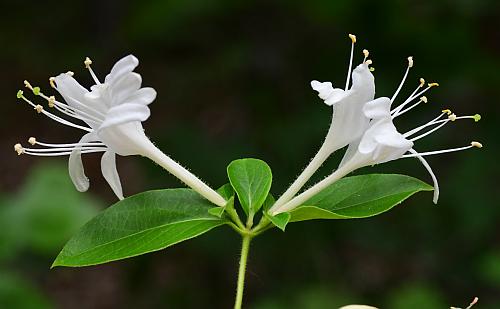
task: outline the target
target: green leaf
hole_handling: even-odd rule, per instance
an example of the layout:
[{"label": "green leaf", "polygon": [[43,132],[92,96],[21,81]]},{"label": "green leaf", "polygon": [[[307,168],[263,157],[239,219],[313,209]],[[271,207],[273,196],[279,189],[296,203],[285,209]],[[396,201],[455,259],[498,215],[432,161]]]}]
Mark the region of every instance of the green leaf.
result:
[{"label": "green leaf", "polygon": [[270,189],[272,181],[272,175],[270,167],[263,160],[253,159],[242,159],[231,162],[227,168],[228,176],[231,184],[238,196],[240,203],[246,214],[250,217],[258,211],[265,201]]},{"label": "green leaf", "polygon": [[197,236],[226,223],[226,221],[209,214],[208,210],[214,205],[190,189],[168,189],[144,192],[125,199],[108,208],[86,224],[64,247],[54,262],[52,266],[84,266],[100,264],[156,251]]},{"label": "green leaf", "polygon": [[227,183],[216,190],[224,199],[228,200],[232,197],[233,197],[235,193],[233,188],[230,183]]},{"label": "green leaf", "polygon": [[281,213],[275,216],[272,216],[267,213],[265,213],[265,215],[272,223],[283,231],[285,231],[286,226],[290,220],[291,218],[291,214],[287,212],[283,212],[285,213]]},{"label": "green leaf", "polygon": [[292,222],[316,219],[343,219],[362,218],[374,216],[389,210],[410,196],[420,191],[432,191],[433,187],[417,179],[405,175],[389,174],[370,174],[343,178],[328,187],[304,203],[304,205],[298,207],[290,212]]}]

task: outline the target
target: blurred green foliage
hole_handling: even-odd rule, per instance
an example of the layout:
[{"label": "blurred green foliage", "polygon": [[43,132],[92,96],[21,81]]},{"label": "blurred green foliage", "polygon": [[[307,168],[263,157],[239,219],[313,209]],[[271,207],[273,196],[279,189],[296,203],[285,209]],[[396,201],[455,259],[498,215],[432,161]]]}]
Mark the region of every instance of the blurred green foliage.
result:
[{"label": "blurred green foliage", "polygon": [[[86,55],[93,57],[96,74],[103,76],[117,58],[132,52],[142,61],[139,69],[145,85],[155,87],[159,94],[144,129],[158,146],[216,188],[226,182],[225,167],[231,160],[244,157],[260,157],[270,164],[274,175],[272,193],[278,196],[299,172],[323,140],[331,118],[330,111],[309,87],[310,79],[329,80],[336,85],[344,83],[350,42],[345,34],[354,32],[358,38],[357,61],[361,60],[361,48],[369,49],[374,63],[378,95],[391,95],[399,82],[409,55],[414,56],[415,64],[401,98],[413,89],[421,76],[442,85],[429,94],[429,103],[397,121],[398,128],[408,129],[430,120],[443,108],[450,108],[458,114],[482,113],[481,123],[457,122],[416,145],[417,150],[432,150],[464,145],[476,138],[486,146],[481,150],[428,158],[440,180],[442,196],[438,206],[432,205],[431,194],[416,195],[394,211],[368,220],[333,222],[314,221],[290,226],[285,233],[274,231],[255,241],[250,254],[246,301],[249,308],[314,308],[361,303],[396,309],[419,305],[426,309],[444,305],[465,306],[475,295],[481,299],[478,308],[500,308],[499,255],[500,215],[498,183],[500,145],[498,141],[500,65],[498,31],[500,3],[495,0],[425,1],[421,0],[353,1],[345,0],[277,1],[153,1],[58,1],[29,2],[3,1],[0,5],[0,40],[3,63],[0,90],[4,96],[4,117],[1,123],[0,226],[11,226],[0,234],[2,267],[14,275],[0,276],[4,282],[21,278],[58,308],[118,308],[122,307],[225,308],[232,305],[239,239],[226,228],[165,251],[101,267],[50,271],[46,270],[72,228],[84,221],[84,210],[73,210],[82,217],[80,223],[57,222],[68,209],[47,210],[55,205],[47,201],[68,195],[81,200],[96,195],[110,205],[115,199],[100,174],[98,157],[87,156],[85,166],[92,183],[90,193],[78,193],[70,186],[66,170],[59,173],[68,185],[49,195],[41,192],[38,199],[21,194],[24,182],[31,183],[30,171],[35,163],[48,164],[59,159],[17,158],[11,145],[36,133],[40,140],[67,142],[76,141],[78,134],[38,116],[24,105],[15,104],[15,94],[26,78],[48,90],[47,77],[71,69],[86,86],[91,82],[81,63]],[[178,181],[147,161],[139,158],[119,158],[118,167],[127,196],[147,189],[181,186]],[[407,174],[429,181],[427,174],[416,160],[402,160],[364,170]],[[340,153],[328,162],[315,179],[321,179],[337,165]]]}]

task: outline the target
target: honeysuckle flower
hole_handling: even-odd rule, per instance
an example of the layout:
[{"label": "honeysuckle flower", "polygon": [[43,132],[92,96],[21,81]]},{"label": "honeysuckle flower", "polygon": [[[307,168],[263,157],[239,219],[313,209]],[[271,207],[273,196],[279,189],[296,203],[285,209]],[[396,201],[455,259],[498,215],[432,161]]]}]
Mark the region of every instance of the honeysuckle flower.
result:
[{"label": "honeysuckle flower", "polygon": [[[27,154],[37,156],[54,156],[69,155],[69,175],[78,191],[86,191],[89,187],[89,180],[85,174],[81,156],[85,153],[102,152],[101,165],[102,174],[118,198],[123,199],[122,187],[116,166],[116,153],[122,156],[137,155],[148,157],[163,167],[175,176],[214,203],[220,206],[225,205],[225,201],[221,196],[184,168],[159,150],[144,133],[142,122],[149,118],[150,112],[148,105],[153,102],[156,97],[156,92],[153,88],[145,87],[141,88],[142,79],[140,75],[134,71],[138,64],[138,59],[131,54],[119,60],[101,83],[91,67],[92,61],[87,57],[84,62],[85,66],[89,71],[95,83],[89,90],[80,85],[73,77],[73,72],[63,73],[49,79],[50,85],[57,90],[66,103],[56,100],[55,96],[48,96],[41,92],[40,88],[31,86],[29,82],[25,81],[25,86],[32,91],[34,95],[42,97],[48,102],[48,106],[66,117],[59,116],[52,112],[46,110],[42,105],[36,104],[25,97],[21,89],[16,96],[23,100],[33,107],[36,111],[60,123],[86,132],[77,143],[56,144],[40,142],[32,136],[28,141],[30,145],[39,147],[24,148],[21,144],[16,144],[14,148],[18,154]],[[74,119],[81,124],[75,123]]]},{"label": "honeysuckle flower", "polygon": [[338,309],[379,309],[377,308],[372,306],[362,305],[346,305],[348,306],[344,306]]},{"label": "honeysuckle flower", "polygon": [[367,102],[362,108],[362,112],[370,121],[366,130],[361,137],[350,143],[342,160],[337,170],[329,176],[280,207],[274,210],[273,215],[294,209],[325,188],[351,172],[362,167],[374,165],[398,159],[414,157],[418,159],[429,172],[434,184],[434,193],[433,202],[437,203],[439,195],[439,187],[437,179],[429,164],[423,157],[427,156],[469,149],[474,147],[481,148],[483,144],[473,141],[467,146],[449,149],[419,153],[413,147],[415,142],[438,130],[450,122],[462,119],[472,119],[477,122],[481,119],[479,113],[472,116],[458,116],[447,109],[442,111],[436,118],[405,133],[400,133],[394,124],[393,120],[423,103],[427,103],[428,99],[423,94],[433,87],[438,86],[438,83],[429,83],[425,88],[425,80],[421,78],[417,88],[403,103],[391,110],[391,106],[405,82],[409,70],[413,65],[413,58],[409,56],[407,69],[400,84],[392,98],[382,97]]},{"label": "honeysuckle flower", "polygon": [[[374,77],[369,66],[373,62],[367,59],[369,52],[363,49],[364,59],[362,63],[352,70],[354,47],[356,41],[356,37],[350,33],[351,47],[349,66],[345,85],[344,89],[338,88],[334,88],[331,82],[320,82],[314,79],[311,83],[311,87],[318,92],[318,96],[323,100],[325,104],[332,107],[333,114],[329,130],[323,143],[318,152],[307,166],[294,182],[276,202],[270,211],[273,211],[291,199],[304,185],[316,171],[333,152],[344,147],[360,137],[367,128],[369,121],[361,111],[365,103],[373,99],[375,94],[375,88]],[[349,89],[351,78],[352,71],[352,84]]]}]

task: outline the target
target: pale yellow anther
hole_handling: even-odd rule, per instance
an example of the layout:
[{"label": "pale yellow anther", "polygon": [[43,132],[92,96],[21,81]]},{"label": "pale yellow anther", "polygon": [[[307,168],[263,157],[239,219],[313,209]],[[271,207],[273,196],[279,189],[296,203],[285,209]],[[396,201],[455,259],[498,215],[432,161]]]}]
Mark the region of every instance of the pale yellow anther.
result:
[{"label": "pale yellow anther", "polygon": [[87,56],[84,62],[85,67],[88,69],[89,69],[91,64],[92,64],[92,60],[88,57]]},{"label": "pale yellow anther", "polygon": [[43,110],[43,106],[39,105],[36,105],[34,108],[35,111],[36,109],[37,113],[41,113]]},{"label": "pale yellow anther", "polygon": [[423,87],[425,84],[425,79],[424,78],[420,78],[419,82],[420,80],[420,87]]},{"label": "pale yellow anther", "polygon": [[349,38],[351,39],[352,43],[356,43],[356,36],[352,34],[349,34]]},{"label": "pale yellow anther", "polygon": [[48,105],[51,109],[52,108],[55,106],[55,96],[50,96],[48,99]]},{"label": "pale yellow anther", "polygon": [[452,114],[451,110],[447,109],[445,109],[441,111],[443,112],[441,113],[446,113],[447,115],[451,115]]},{"label": "pale yellow anther", "polygon": [[365,58],[369,56],[369,51],[367,49],[363,49],[363,51],[362,51],[365,57]]},{"label": "pale yellow anther", "polygon": [[368,59],[368,61],[367,59],[365,63],[368,65],[371,65],[373,63],[372,60]]},{"label": "pale yellow anther", "polygon": [[428,86],[431,87],[439,86],[439,83],[435,82],[431,83],[429,83]]},{"label": "pale yellow anther", "polygon": [[18,143],[14,145],[14,150],[18,153],[16,154],[20,155],[24,153],[24,149],[21,144]]},{"label": "pale yellow anther", "polygon": [[453,114],[449,114],[448,119],[452,121],[455,121],[457,118],[456,114],[452,113]]},{"label": "pale yellow anther", "polygon": [[422,96],[420,99],[422,102],[427,103],[428,101],[427,97],[426,96]]},{"label": "pale yellow anther", "polygon": [[56,88],[55,79],[54,77],[50,77],[49,80],[50,85],[52,88]]},{"label": "pale yellow anther", "polygon": [[74,72],[72,71],[67,71],[66,74],[70,76],[74,76]]},{"label": "pale yellow anther", "polygon": [[471,146],[479,148],[482,148],[483,146],[480,142],[474,141],[472,141],[471,144]]},{"label": "pale yellow anther", "polygon": [[24,80],[24,83],[25,87],[31,90],[33,90],[33,88],[30,83],[26,80]]},{"label": "pale yellow anther", "polygon": [[413,67],[413,57],[411,56],[407,58],[408,60],[408,66],[409,68]]},{"label": "pale yellow anther", "polygon": [[35,137],[31,137],[28,139],[28,143],[32,145],[35,145],[36,143],[36,139]]}]

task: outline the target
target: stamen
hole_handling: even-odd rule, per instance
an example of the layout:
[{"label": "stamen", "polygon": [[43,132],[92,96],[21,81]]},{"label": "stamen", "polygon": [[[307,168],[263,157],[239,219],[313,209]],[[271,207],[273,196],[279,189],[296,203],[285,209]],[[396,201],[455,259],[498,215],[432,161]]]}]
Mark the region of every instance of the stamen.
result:
[{"label": "stamen", "polygon": [[[443,112],[438,116],[427,123],[426,123],[407,132],[402,135],[406,138],[418,132],[427,127],[443,122],[443,121],[444,120],[438,120],[440,119],[446,114]],[[445,121],[449,121],[447,118]]]},{"label": "stamen", "polygon": [[93,71],[91,67],[92,61],[92,60],[88,57],[87,56],[84,62],[85,67],[89,70],[90,73],[96,84],[101,84],[99,80]]},{"label": "stamen", "polygon": [[460,151],[476,147],[479,148],[483,147],[482,146],[481,144],[477,142],[471,142],[471,145],[466,146],[462,147],[455,148],[442,150],[419,153],[418,155],[414,154],[411,154],[403,155],[403,158],[416,157],[419,155],[422,156],[426,156],[453,152]]},{"label": "stamen", "polygon": [[431,83],[430,84],[429,82],[428,87],[435,87],[439,86],[439,83],[435,82]]},{"label": "stamen", "polygon": [[55,79],[54,77],[50,77],[49,79],[49,83],[52,88],[56,89]]},{"label": "stamen", "polygon": [[395,99],[399,93],[402,88],[407,77],[409,72],[410,68],[413,67],[413,59],[410,55],[410,57],[408,57],[408,65],[402,80],[396,91],[392,97],[390,102],[394,102]]},{"label": "stamen", "polygon": [[418,87],[423,87],[425,84],[425,79],[424,78],[420,78],[419,80],[420,82],[420,86]]},{"label": "stamen", "polygon": [[482,148],[483,146],[481,143],[474,141],[472,143],[471,141],[471,146],[479,148]]},{"label": "stamen", "polygon": [[448,118],[450,121],[454,121],[458,119],[457,118],[456,114],[453,113],[449,115]]},{"label": "stamen", "polygon": [[24,149],[20,143],[18,143],[14,145],[14,150],[18,153],[16,154],[20,155],[24,153]]},{"label": "stamen", "polygon": [[451,115],[452,113],[450,109],[446,109],[442,110],[442,113],[447,113],[445,114]]},{"label": "stamen", "polygon": [[474,114],[476,115],[472,116],[475,122],[477,122],[481,120],[481,115],[479,114]]},{"label": "stamen", "polygon": [[364,62],[368,65],[371,65],[373,63],[372,60],[369,59]]},{"label": "stamen", "polygon": [[433,201],[436,204],[439,198],[439,184],[437,178],[434,173],[430,165],[418,152],[413,149],[410,149],[409,152],[414,155],[416,156],[416,157],[428,171],[433,181],[434,190]]},{"label": "stamen", "polygon": [[23,91],[22,90],[18,90],[17,94],[16,95],[17,98],[20,99],[23,97]]},{"label": "stamen", "polygon": [[50,96],[47,101],[48,101],[48,105],[51,109],[52,108],[55,106],[56,99],[55,101],[55,96]]},{"label": "stamen", "polygon": [[354,49],[354,45],[356,42],[356,36],[352,34],[349,34],[349,38],[350,38],[352,42],[350,56],[349,66],[348,71],[345,88],[346,92],[348,89],[351,76],[352,66]]},{"label": "stamen", "polygon": [[375,70],[375,68],[374,67],[370,67],[369,70],[370,72],[374,72]]},{"label": "stamen", "polygon": [[[50,153],[44,152],[42,153],[29,151],[23,150],[22,154],[26,154],[34,156],[62,156],[69,155],[73,152],[71,151],[65,151]],[[102,149],[82,150],[81,153],[84,154],[90,153],[103,152],[107,151],[106,147]]]},{"label": "stamen", "polygon": [[37,142],[35,137],[31,137],[28,139],[28,143],[32,145],[35,145]]},{"label": "stamen", "polygon": [[56,153],[61,152],[72,151],[76,149],[84,151],[91,150],[106,150],[107,148],[106,146],[102,147],[98,146],[76,146],[74,147],[69,147],[49,148],[22,148],[26,151],[24,152],[39,153]]},{"label": "stamen", "polygon": [[364,59],[363,62],[366,62],[366,60],[369,55],[369,51],[367,49],[363,49],[363,51],[362,51],[364,55]]},{"label": "stamen", "polygon": [[24,83],[25,87],[31,90],[33,90],[33,88],[30,83],[26,80],[24,80]]},{"label": "stamen", "polygon": [[94,131],[90,128],[81,126],[73,123],[67,120],[57,116],[49,112],[45,111],[41,105],[36,105],[25,97],[23,94],[18,91],[17,95],[23,100],[33,107],[38,112],[42,113],[46,116],[56,121],[71,127],[77,128],[88,132]]},{"label": "stamen", "polygon": [[37,113],[41,113],[45,110],[43,110],[43,106],[39,105],[35,105],[34,108],[37,112]]},{"label": "stamen", "polygon": [[427,97],[423,96],[422,96],[419,101],[415,103],[409,107],[393,114],[392,119],[393,119],[409,111],[417,106],[422,102],[426,103],[428,102]]},{"label": "stamen", "polygon": [[104,143],[100,142],[77,143],[75,143],[57,144],[45,143],[37,141],[36,140],[36,145],[55,148],[68,147],[86,147],[88,146],[93,147],[102,146],[106,146]]}]

